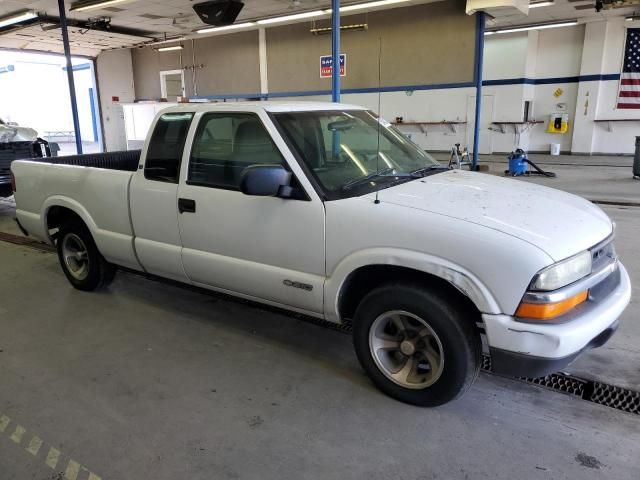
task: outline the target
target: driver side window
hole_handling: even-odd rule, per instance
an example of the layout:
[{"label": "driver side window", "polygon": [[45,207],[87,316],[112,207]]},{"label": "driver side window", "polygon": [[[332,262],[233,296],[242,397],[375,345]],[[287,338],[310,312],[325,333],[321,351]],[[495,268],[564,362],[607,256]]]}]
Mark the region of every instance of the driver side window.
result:
[{"label": "driver side window", "polygon": [[274,164],[285,165],[284,159],[260,120],[255,114],[245,113],[211,113],[203,116],[198,127],[194,140],[190,160],[187,184],[233,190],[238,190],[242,174],[247,167],[258,164]]}]

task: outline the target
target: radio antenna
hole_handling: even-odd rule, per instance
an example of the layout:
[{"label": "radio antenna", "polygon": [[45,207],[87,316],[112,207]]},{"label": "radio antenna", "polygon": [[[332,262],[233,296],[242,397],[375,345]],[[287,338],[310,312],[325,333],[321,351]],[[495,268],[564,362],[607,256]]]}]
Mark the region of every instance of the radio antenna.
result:
[{"label": "radio antenna", "polygon": [[[376,173],[380,172],[379,164],[380,160],[380,148],[381,126],[382,117],[381,112],[381,67],[382,45],[382,37],[379,37],[379,44],[378,67],[378,103],[377,136],[377,142],[376,165]],[[380,203],[379,196],[379,188],[376,192],[376,197],[374,203],[378,204]]]}]

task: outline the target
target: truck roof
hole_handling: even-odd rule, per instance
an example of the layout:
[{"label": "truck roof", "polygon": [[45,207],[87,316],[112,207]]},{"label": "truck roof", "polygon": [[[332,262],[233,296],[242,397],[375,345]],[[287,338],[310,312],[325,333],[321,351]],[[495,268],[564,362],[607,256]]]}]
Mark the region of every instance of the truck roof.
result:
[{"label": "truck roof", "polygon": [[262,102],[231,102],[209,103],[194,103],[182,104],[175,107],[170,107],[172,111],[180,111],[182,110],[195,111],[240,110],[254,111],[260,109],[270,112],[292,112],[315,111],[338,110],[366,110],[365,107],[338,103],[324,102],[290,102],[264,101]]}]

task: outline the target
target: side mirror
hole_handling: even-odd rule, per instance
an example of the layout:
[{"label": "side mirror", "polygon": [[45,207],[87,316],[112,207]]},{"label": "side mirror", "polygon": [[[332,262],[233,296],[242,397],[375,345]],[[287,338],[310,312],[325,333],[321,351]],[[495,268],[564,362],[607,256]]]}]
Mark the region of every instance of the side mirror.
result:
[{"label": "side mirror", "polygon": [[292,174],[280,165],[254,165],[244,169],[240,182],[240,189],[245,195],[262,196],[280,196],[285,198],[290,196],[290,186]]}]

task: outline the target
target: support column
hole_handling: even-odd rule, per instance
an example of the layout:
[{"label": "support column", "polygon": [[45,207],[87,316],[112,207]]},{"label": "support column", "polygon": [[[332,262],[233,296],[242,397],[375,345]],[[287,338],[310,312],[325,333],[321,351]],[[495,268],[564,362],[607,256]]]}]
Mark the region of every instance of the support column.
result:
[{"label": "support column", "polygon": [[66,61],[66,66],[72,113],[77,153],[81,154],[83,153],[82,142],[79,119],[76,96],[75,87],[73,66],[71,60],[71,56],[66,15],[64,0],[58,0],[60,23],[62,34],[63,44]]},{"label": "support column", "polygon": [[[594,142],[598,126],[594,122],[598,108],[602,84],[602,81],[581,81],[578,86],[575,117],[573,121],[573,128],[571,150],[572,154],[592,154],[594,149]],[[603,21],[599,22],[590,22],[585,25],[585,36],[582,55],[580,76],[599,75],[604,74],[604,60],[606,49],[608,22]]]},{"label": "support column", "polygon": [[340,0],[332,0],[332,62],[333,66],[332,73],[332,102],[340,102],[341,94],[340,60],[340,39],[341,35],[340,28]]},{"label": "support column", "polygon": [[263,100],[267,100],[269,91],[268,84],[268,70],[267,55],[266,36],[266,32],[265,28],[259,28],[259,55],[260,77],[260,92]]},{"label": "support column", "polygon": [[472,170],[476,170],[478,163],[478,157],[480,134],[480,127],[482,103],[483,66],[484,50],[484,37],[486,25],[486,19],[485,14],[483,11],[476,13],[477,24],[476,28],[477,38],[476,36],[475,70],[476,96],[474,135],[473,149]]}]

